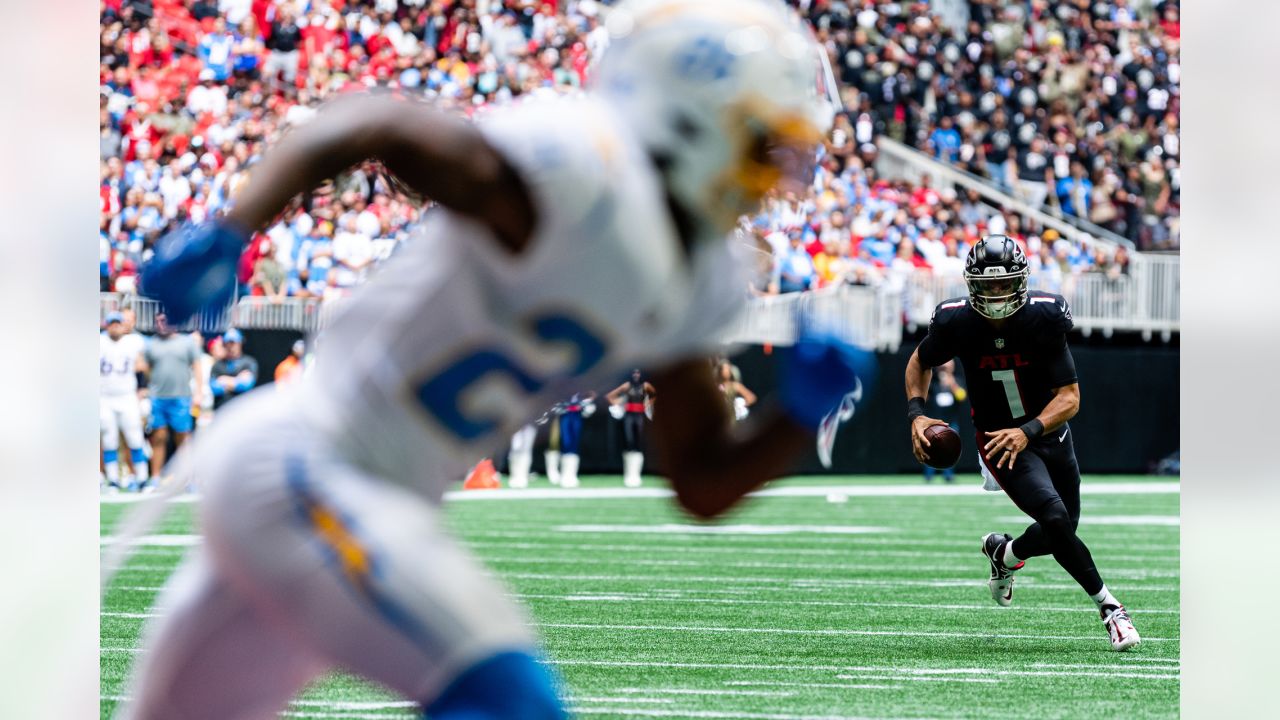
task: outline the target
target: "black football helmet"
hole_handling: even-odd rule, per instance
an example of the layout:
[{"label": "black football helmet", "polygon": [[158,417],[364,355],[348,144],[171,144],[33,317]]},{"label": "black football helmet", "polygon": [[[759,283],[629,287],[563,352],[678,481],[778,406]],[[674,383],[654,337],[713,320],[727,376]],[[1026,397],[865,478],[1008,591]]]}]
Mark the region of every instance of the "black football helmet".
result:
[{"label": "black football helmet", "polygon": [[1001,319],[1011,316],[1027,303],[1029,291],[1028,286],[1029,267],[1027,259],[1020,246],[1012,239],[1004,235],[990,235],[977,242],[968,252],[965,263],[964,276],[969,291],[971,305],[976,312],[990,319]]}]

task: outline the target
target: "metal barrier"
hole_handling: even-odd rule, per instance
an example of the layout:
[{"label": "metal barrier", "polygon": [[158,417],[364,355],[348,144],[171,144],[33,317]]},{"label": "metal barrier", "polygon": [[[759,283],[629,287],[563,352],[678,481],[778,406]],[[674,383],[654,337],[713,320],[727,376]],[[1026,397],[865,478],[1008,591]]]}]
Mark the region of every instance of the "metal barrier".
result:
[{"label": "metal barrier", "polygon": [[[1147,341],[1157,332],[1165,342],[1180,328],[1179,279],[1180,264],[1175,257],[1135,257],[1128,274],[1113,276],[1101,272],[1067,276],[1053,284],[1044,274],[1031,276],[1030,285],[1034,289],[1062,294],[1070,303],[1074,324],[1086,337],[1096,331],[1109,338],[1116,330],[1140,332]],[[936,305],[947,298],[968,296],[962,276],[938,277],[926,272],[911,276],[907,283],[906,326],[909,331],[926,326]]]},{"label": "metal barrier", "polygon": [[[244,296],[217,314],[200,314],[177,328],[185,332],[200,330],[207,332],[222,332],[231,327],[246,329],[285,329],[314,334],[321,326],[321,318],[329,313],[322,311],[323,304],[319,298],[284,298],[278,302],[272,302],[267,297]],[[156,329],[156,315],[162,310],[159,301],[137,295],[114,293],[102,293],[100,297],[100,323],[111,311],[131,310],[135,313],[137,331],[153,333]]]},{"label": "metal barrier", "polygon": [[[903,288],[839,285],[812,292],[752,298],[746,310],[720,338],[727,343],[788,345],[795,341],[798,317],[804,312],[859,346],[893,352],[899,347],[904,332],[927,326],[935,306],[947,298],[967,296],[967,289],[961,276],[941,277],[922,271],[908,278]],[[1043,275],[1032,275],[1031,288],[1063,294],[1071,304],[1074,323],[1087,336],[1096,331],[1109,338],[1115,330],[1140,332],[1148,341],[1156,332],[1166,341],[1180,328],[1180,264],[1176,256],[1134,255],[1127,275],[1111,277],[1103,273],[1070,274],[1054,285]],[[217,316],[191,320],[180,329],[186,331],[202,328],[220,332],[230,327],[246,329],[285,329],[311,334],[322,329],[344,300],[322,301],[318,298],[285,298],[275,303],[264,297],[242,297]],[[137,316],[137,330],[154,332],[159,303],[136,295],[101,294],[100,321],[112,310],[133,309]]]},{"label": "metal barrier", "polygon": [[789,345],[795,342],[801,315],[807,313],[811,322],[834,331],[839,336],[857,345],[870,349],[894,351],[899,347],[903,334],[902,294],[885,288],[839,285],[812,292],[759,297],[752,300],[746,310],[721,338],[725,343]]}]

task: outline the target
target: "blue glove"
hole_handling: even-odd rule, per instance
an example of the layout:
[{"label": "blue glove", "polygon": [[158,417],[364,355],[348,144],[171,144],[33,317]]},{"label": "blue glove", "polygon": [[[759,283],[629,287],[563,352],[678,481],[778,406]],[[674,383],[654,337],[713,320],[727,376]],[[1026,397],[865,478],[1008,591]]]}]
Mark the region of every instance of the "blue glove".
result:
[{"label": "blue glove", "polygon": [[784,412],[797,423],[816,432],[825,416],[839,406],[846,394],[854,390],[860,380],[865,392],[869,392],[875,377],[876,359],[874,352],[861,349],[831,333],[803,327],[795,345],[782,353],[781,401]]},{"label": "blue glove", "polygon": [[142,294],[159,300],[163,305],[169,322],[178,326],[197,313],[205,310],[220,311],[232,300],[235,291],[238,260],[250,234],[224,219],[196,225],[186,225],[160,239],[154,257],[142,268],[140,290]]}]

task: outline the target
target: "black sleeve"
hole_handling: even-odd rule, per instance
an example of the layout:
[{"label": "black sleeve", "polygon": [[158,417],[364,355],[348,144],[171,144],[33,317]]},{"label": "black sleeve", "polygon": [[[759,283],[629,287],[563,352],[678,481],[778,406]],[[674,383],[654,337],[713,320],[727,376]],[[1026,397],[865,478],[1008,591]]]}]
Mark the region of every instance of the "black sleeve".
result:
[{"label": "black sleeve", "polygon": [[1047,377],[1050,387],[1054,389],[1073,384],[1078,382],[1077,373],[1073,358],[1067,344],[1065,333],[1057,337],[1056,342],[1046,347],[1046,359]]},{"label": "black sleeve", "polygon": [[954,358],[956,353],[946,322],[939,319],[939,310],[935,309],[926,337],[921,341],[917,348],[917,354],[921,363],[931,368],[944,364]]}]

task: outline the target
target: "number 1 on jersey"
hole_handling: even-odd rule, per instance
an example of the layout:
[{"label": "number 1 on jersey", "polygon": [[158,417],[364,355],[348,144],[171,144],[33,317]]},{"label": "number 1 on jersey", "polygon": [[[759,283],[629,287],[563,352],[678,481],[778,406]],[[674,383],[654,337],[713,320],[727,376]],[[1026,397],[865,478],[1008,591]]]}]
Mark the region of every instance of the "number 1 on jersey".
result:
[{"label": "number 1 on jersey", "polygon": [[992,372],[992,379],[999,382],[1003,385],[1012,418],[1018,418],[1026,415],[1016,377],[1015,370],[1001,370]]}]

